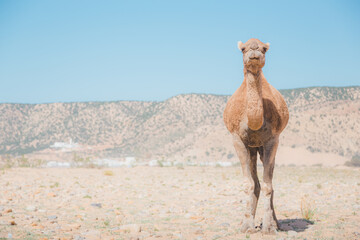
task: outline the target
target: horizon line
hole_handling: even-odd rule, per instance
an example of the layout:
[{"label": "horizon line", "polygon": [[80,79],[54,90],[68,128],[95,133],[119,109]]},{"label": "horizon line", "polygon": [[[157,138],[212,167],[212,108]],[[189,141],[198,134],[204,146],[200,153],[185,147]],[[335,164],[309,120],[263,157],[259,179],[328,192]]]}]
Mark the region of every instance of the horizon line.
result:
[{"label": "horizon line", "polygon": [[[172,98],[183,95],[203,95],[224,96],[231,96],[231,94],[226,94],[206,93],[202,93],[191,92],[187,93],[181,93],[167,98],[163,100],[110,100],[97,100],[75,101],[68,101],[46,102],[30,103],[18,102],[0,102],[0,106],[2,104],[9,104],[30,105],[51,104],[61,103],[65,103],[69,104],[74,103],[102,103],[123,102],[149,102],[147,103],[156,102],[164,102]],[[347,86],[319,86],[301,87],[295,88],[277,89],[278,91],[297,90],[301,89],[322,88],[349,88],[356,87],[354,88],[360,87],[360,85],[351,85]]]}]

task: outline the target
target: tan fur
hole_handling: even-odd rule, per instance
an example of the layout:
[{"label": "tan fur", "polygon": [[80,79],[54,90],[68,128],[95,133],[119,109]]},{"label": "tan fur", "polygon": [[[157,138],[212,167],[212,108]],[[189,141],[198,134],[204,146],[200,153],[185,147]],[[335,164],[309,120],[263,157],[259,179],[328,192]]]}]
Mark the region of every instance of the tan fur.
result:
[{"label": "tan fur", "polygon": [[[226,127],[232,133],[236,133],[239,129],[240,122],[247,122],[248,126],[253,130],[258,130],[263,123],[264,119],[268,120],[273,128],[274,134],[280,134],[287,124],[289,117],[287,106],[281,94],[272,86],[268,82],[261,72],[262,77],[261,82],[261,90],[256,92],[256,88],[248,87],[246,76],[242,84],[230,98],[226,106],[223,116]],[[260,96],[257,98],[257,92],[260,92]]]},{"label": "tan fur", "polygon": [[249,198],[248,200],[241,227],[241,231],[246,232],[255,232],[254,220],[258,198],[260,193],[260,184],[258,179],[256,170],[257,152],[259,152],[261,161],[263,161],[264,169],[264,173],[263,178],[264,182],[265,204],[265,214],[263,220],[262,232],[269,233],[276,231],[279,228],[276,217],[273,205],[273,196],[272,179],[279,136],[286,126],[289,118],[287,106],[281,94],[273,87],[268,83],[262,72],[262,68],[265,64],[265,53],[269,48],[270,44],[265,44],[257,39],[250,39],[245,44],[238,42],[238,48],[243,52],[244,72],[244,81],[231,97],[226,106],[223,117],[225,125],[232,135],[235,149],[241,162],[243,173],[246,179],[247,187],[245,191]]}]

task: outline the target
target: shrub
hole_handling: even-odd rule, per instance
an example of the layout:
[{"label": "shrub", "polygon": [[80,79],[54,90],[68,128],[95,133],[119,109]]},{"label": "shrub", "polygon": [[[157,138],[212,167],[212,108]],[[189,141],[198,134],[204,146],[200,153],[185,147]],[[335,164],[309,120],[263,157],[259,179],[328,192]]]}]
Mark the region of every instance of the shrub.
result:
[{"label": "shrub", "polygon": [[306,196],[301,199],[301,213],[303,218],[309,221],[313,219],[315,215],[316,209],[315,205],[315,201],[310,199]]},{"label": "shrub", "polygon": [[227,159],[230,159],[234,157],[234,154],[230,153],[227,155]]},{"label": "shrub", "polygon": [[157,160],[158,166],[160,167],[164,167],[163,160]]},{"label": "shrub", "polygon": [[345,165],[351,167],[360,167],[360,155],[358,154],[357,154],[353,156],[350,161],[345,162]]},{"label": "shrub", "polygon": [[317,148],[310,146],[309,145],[306,149],[311,152],[313,153],[316,152],[321,152],[321,150]]}]

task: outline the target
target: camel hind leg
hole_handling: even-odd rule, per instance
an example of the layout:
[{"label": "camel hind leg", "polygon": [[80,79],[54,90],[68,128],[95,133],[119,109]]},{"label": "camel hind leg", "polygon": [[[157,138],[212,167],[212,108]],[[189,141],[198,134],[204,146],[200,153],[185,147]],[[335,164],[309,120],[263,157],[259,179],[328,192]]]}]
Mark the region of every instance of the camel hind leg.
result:
[{"label": "camel hind leg", "polygon": [[241,225],[241,229],[240,227],[241,232],[256,232],[254,221],[256,210],[260,192],[260,185],[259,180],[257,174],[257,152],[256,148],[251,148],[244,145],[240,138],[234,136],[234,146],[241,163],[243,174],[245,178],[246,183],[245,192],[247,196],[246,208],[244,212],[243,219]]}]

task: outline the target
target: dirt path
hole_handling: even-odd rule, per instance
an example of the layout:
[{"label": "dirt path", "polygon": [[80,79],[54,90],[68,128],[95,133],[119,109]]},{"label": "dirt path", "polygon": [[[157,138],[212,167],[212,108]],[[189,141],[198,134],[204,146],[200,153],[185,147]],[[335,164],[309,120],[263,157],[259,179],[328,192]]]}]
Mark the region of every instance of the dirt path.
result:
[{"label": "dirt path", "polygon": [[[99,169],[33,169],[27,168],[7,169],[0,172],[0,238],[27,239],[160,239],[324,239],[360,239],[360,171],[356,169],[347,169],[284,167],[276,167],[274,180],[276,212],[284,230],[273,236],[264,236],[260,233],[248,235],[239,232],[239,224],[244,206],[243,179],[239,167],[222,168],[212,167],[187,167],[183,169],[174,167],[136,167],[134,168]],[[304,220],[300,209],[303,198],[303,205],[307,204],[312,222]],[[260,224],[263,213],[263,200],[261,194],[256,222]]]}]

